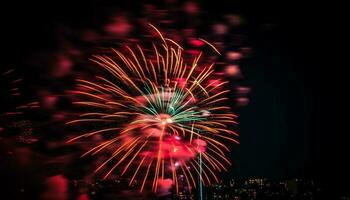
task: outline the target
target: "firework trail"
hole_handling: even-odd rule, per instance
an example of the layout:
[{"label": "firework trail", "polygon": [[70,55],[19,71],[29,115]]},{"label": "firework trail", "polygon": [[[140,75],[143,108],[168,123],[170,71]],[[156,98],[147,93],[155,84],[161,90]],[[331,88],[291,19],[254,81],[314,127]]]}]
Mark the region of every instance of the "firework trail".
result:
[{"label": "firework trail", "polygon": [[[73,103],[85,110],[75,119],[66,123],[84,129],[92,125],[95,129],[69,139],[66,143],[75,143],[97,137],[102,138],[81,156],[97,157],[106,155],[110,156],[98,165],[94,172],[101,174],[104,180],[113,174],[118,174],[129,178],[129,185],[140,185],[140,192],[146,189],[156,192],[164,181],[170,180],[178,193],[181,177],[190,191],[197,186],[196,177],[200,177],[203,184],[208,185],[219,182],[217,173],[224,172],[231,163],[225,155],[229,150],[228,143],[239,143],[236,139],[238,135],[229,128],[236,123],[236,116],[226,104],[228,90],[223,89],[228,82],[217,79],[213,80],[214,63],[207,65],[199,64],[203,53],[199,53],[188,65],[183,52],[183,48],[173,40],[164,37],[154,26],[150,25],[159,36],[159,40],[152,43],[152,50],[144,49],[139,45],[133,47],[125,46],[126,53],[112,49],[113,55],[96,55],[90,60],[107,72],[105,76],[95,76],[93,80],[77,79],[78,85],[76,90],[72,91],[77,99]],[[200,39],[212,49],[213,53],[218,53],[217,49],[207,41]],[[200,152],[202,161],[201,168],[197,158]]]},{"label": "firework trail", "polygon": [[31,120],[27,119],[29,111],[39,108],[39,102],[37,101],[27,103],[22,93],[23,87],[23,79],[19,75],[14,69],[10,69],[0,73],[0,83],[1,87],[0,92],[0,100],[3,106],[0,111],[0,138],[5,137],[8,139],[14,139],[18,143],[25,144],[29,144],[38,140],[32,136],[33,129]]}]

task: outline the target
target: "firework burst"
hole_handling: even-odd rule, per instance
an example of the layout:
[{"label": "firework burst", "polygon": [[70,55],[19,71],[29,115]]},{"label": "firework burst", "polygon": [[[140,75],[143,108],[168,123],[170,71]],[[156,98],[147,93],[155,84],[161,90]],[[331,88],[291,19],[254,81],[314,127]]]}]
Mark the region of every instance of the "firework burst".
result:
[{"label": "firework burst", "polygon": [[[155,27],[151,25],[159,36],[159,41],[152,43],[152,49],[146,51],[139,44],[133,49],[126,45],[126,54],[112,48],[113,56],[99,55],[93,56],[92,61],[107,71],[106,76],[97,76],[92,80],[77,79],[78,87],[72,92],[77,95],[78,99],[74,104],[81,106],[87,111],[66,124],[81,126],[92,124],[99,129],[79,134],[66,142],[71,143],[91,138],[98,135],[102,140],[96,143],[86,152],[81,156],[94,156],[109,154],[108,158],[98,165],[95,172],[102,174],[103,178],[108,178],[111,174],[116,173],[129,178],[129,186],[137,182],[142,192],[146,188],[156,192],[162,181],[171,179],[177,191],[179,190],[179,181],[181,176],[189,190],[197,187],[197,176],[201,178],[201,182],[208,185],[218,182],[217,173],[227,170],[227,166],[231,164],[225,155],[229,150],[227,143],[238,143],[236,133],[229,128],[235,123],[236,115],[232,113],[230,107],[225,105],[226,96],[229,91],[224,89],[228,81],[213,80],[214,63],[206,66],[199,63],[203,53],[199,53],[188,65],[183,53],[183,48],[173,40],[164,37]],[[202,39],[212,49],[217,52],[214,46]],[[198,155],[200,155],[203,162],[199,162]]]}]

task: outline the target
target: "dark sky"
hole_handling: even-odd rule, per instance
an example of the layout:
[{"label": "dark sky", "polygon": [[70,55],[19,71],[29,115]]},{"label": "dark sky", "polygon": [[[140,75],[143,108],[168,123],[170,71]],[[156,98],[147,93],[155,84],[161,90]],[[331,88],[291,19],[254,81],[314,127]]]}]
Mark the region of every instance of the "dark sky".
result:
[{"label": "dark sky", "polygon": [[[241,145],[234,147],[233,154],[234,165],[231,174],[238,177],[262,176],[272,178],[282,178],[303,177],[319,179],[325,182],[333,183],[339,181],[336,187],[346,187],[344,180],[349,177],[349,165],[346,161],[348,156],[346,135],[348,131],[341,129],[341,119],[340,112],[344,104],[340,104],[341,95],[346,92],[341,89],[342,83],[341,66],[336,64],[336,56],[339,49],[332,47],[337,31],[335,24],[336,20],[332,16],[330,7],[316,3],[300,1],[281,2],[263,1],[259,3],[247,1],[222,1],[222,3],[203,3],[203,7],[211,14],[220,16],[221,12],[231,10],[241,13],[246,17],[248,39],[254,54],[242,64],[243,72],[246,78],[246,83],[253,88],[250,95],[251,103],[240,110],[240,121]],[[3,65],[12,64],[20,64],[28,52],[45,49],[54,48],[53,37],[56,25],[60,23],[66,23],[78,27],[86,25],[85,19],[90,19],[101,14],[104,3],[97,3],[97,1],[85,1],[77,2],[62,0],[43,3],[32,1],[24,4],[14,1],[10,4],[1,6],[1,35],[2,61]],[[114,4],[109,2],[105,5]]]}]

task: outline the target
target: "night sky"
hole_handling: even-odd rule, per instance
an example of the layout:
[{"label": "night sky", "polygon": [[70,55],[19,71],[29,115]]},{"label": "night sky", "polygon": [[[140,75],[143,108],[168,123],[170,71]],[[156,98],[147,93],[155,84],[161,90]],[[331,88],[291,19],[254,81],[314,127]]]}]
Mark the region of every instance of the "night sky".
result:
[{"label": "night sky", "polygon": [[[254,53],[241,64],[246,84],[252,88],[249,95],[250,101],[249,105],[238,110],[240,125],[239,129],[241,145],[234,146],[232,151],[233,167],[229,170],[230,177],[246,178],[251,177],[263,177],[280,179],[293,178],[307,178],[319,180],[329,188],[346,191],[349,185],[346,180],[349,176],[347,129],[342,130],[341,126],[345,120],[340,114],[345,104],[340,103],[341,97],[347,90],[341,89],[343,80],[340,71],[345,65],[338,66],[336,56],[339,49],[333,47],[337,33],[331,14],[320,8],[316,8],[316,4],[301,1],[279,2],[263,1],[259,3],[247,1],[215,1],[215,3],[202,3],[203,9],[207,11],[209,15],[219,16],[223,11],[234,11],[244,15],[246,22],[245,34]],[[58,24],[68,24],[74,27],[84,27],[92,21],[96,23],[106,7],[115,3],[109,1],[105,3],[94,1],[85,1],[77,2],[62,0],[43,3],[32,1],[24,3],[14,2],[1,6],[1,46],[2,50],[0,66],[16,66],[20,70],[26,71],[25,58],[33,52],[54,49],[57,41],[54,40],[55,30]],[[138,9],[137,5],[126,4],[120,7],[131,12]],[[31,83],[27,82],[29,88]]]}]

